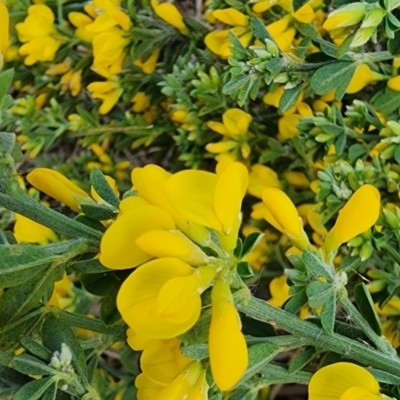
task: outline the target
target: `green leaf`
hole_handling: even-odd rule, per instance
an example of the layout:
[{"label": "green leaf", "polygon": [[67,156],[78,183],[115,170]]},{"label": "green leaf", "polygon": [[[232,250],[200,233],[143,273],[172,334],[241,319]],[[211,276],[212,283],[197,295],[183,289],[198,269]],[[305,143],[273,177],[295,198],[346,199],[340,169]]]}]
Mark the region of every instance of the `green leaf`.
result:
[{"label": "green leaf", "polygon": [[79,115],[84,121],[84,122],[90,126],[95,127],[99,126],[99,122],[97,118],[90,113],[90,112],[83,108],[79,106],[76,107],[77,112]]},{"label": "green leaf", "polygon": [[304,367],[308,365],[317,355],[317,354],[314,347],[308,347],[300,353],[298,354],[290,361],[288,369],[289,373],[291,374],[295,373],[300,370]]},{"label": "green leaf", "polygon": [[251,80],[250,76],[244,75],[242,75],[234,78],[224,85],[223,89],[223,93],[229,95],[236,95],[236,94],[245,84]]},{"label": "green leaf", "polygon": [[245,381],[255,374],[267,364],[275,358],[281,351],[279,347],[273,344],[269,343],[261,343],[252,346],[248,349],[249,365],[241,381],[241,383]]},{"label": "green leaf", "polygon": [[49,378],[35,380],[26,384],[22,388],[17,391],[15,395],[14,400],[36,400],[40,398],[46,391],[55,381],[55,377],[47,377]]},{"label": "green leaf", "polygon": [[302,259],[307,268],[308,273],[317,278],[323,277],[328,280],[332,280],[333,272],[330,265],[328,265],[320,258],[316,254],[309,250],[305,250],[302,255]]},{"label": "green leaf", "polygon": [[19,341],[21,345],[26,351],[35,356],[41,359],[41,360],[49,362],[50,361],[52,356],[52,352],[45,347],[43,345],[28,337],[24,337],[19,340]]},{"label": "green leaf", "polygon": [[274,40],[265,27],[264,23],[259,19],[257,17],[253,17],[251,18],[250,27],[254,37],[261,41],[263,43],[265,43],[265,39],[268,39],[274,42],[276,42]]},{"label": "green leaf", "polygon": [[230,48],[232,51],[234,57],[240,60],[248,58],[247,57],[248,53],[246,49],[239,40],[238,37],[231,32],[229,32],[228,37],[232,44]]},{"label": "green leaf", "polygon": [[307,0],[293,0],[293,8],[295,12],[298,10],[309,1]]},{"label": "green leaf", "polygon": [[300,95],[303,88],[303,85],[298,85],[294,87],[293,88],[284,90],[284,91],[279,103],[279,108],[282,113],[287,111],[291,109],[296,103]]},{"label": "green leaf", "polygon": [[352,163],[358,159],[366,155],[368,151],[368,149],[364,146],[360,144],[355,144],[349,147],[348,153],[349,161]]},{"label": "green leaf", "polygon": [[62,343],[68,346],[72,354],[72,363],[75,370],[82,380],[87,376],[87,371],[85,355],[74,332],[70,326],[53,316],[49,316],[43,325],[42,330],[42,338],[44,346],[45,346],[53,352],[57,351],[61,352]]},{"label": "green leaf", "polygon": [[349,34],[346,38],[340,45],[337,50],[337,57],[340,59],[344,57],[349,50],[355,35]]},{"label": "green leaf", "polygon": [[369,368],[368,371],[380,382],[385,384],[394,385],[400,385],[400,377],[387,372],[372,368]]},{"label": "green leaf", "polygon": [[236,246],[233,252],[233,253],[236,258],[240,258],[242,253],[243,245],[242,239],[238,238]]},{"label": "green leaf", "polygon": [[371,104],[375,110],[382,113],[387,117],[391,115],[392,113],[397,112],[400,107],[400,93],[392,90],[386,87],[385,89],[378,92],[373,96],[371,100]]},{"label": "green leaf", "polygon": [[50,293],[53,287],[54,282],[62,279],[64,271],[64,265],[50,265],[40,273],[35,275],[29,280],[21,285],[8,289],[0,299],[0,307],[1,311],[0,316],[0,326],[4,326],[15,320],[20,316],[24,315],[32,309],[40,306],[42,298]]},{"label": "green leaf", "polygon": [[181,353],[187,357],[188,357],[193,360],[200,361],[204,359],[208,358],[208,346],[205,342],[201,344],[196,344],[192,345],[184,346],[180,348]]},{"label": "green leaf", "polygon": [[103,221],[111,219],[114,219],[116,215],[114,209],[109,207],[105,205],[95,204],[81,204],[81,208],[83,213],[88,217],[94,220],[99,221]]},{"label": "green leaf", "polygon": [[0,73],[0,101],[7,94],[8,90],[10,87],[14,74],[14,70],[13,69],[9,69]]},{"label": "green leaf", "polygon": [[242,261],[237,264],[237,271],[239,275],[243,278],[248,278],[254,276],[254,273],[251,267],[247,262],[243,261]]},{"label": "green leaf", "polygon": [[370,294],[365,284],[361,283],[354,286],[354,294],[357,306],[360,312],[367,321],[371,327],[379,336],[382,335],[382,328],[380,320],[378,315],[375,310],[374,303]]},{"label": "green leaf", "polygon": [[343,98],[352,78],[356,70],[356,65],[354,64],[350,64],[352,65],[348,68],[342,70],[342,74],[339,81],[338,82],[337,88],[335,94],[335,99],[339,101]]},{"label": "green leaf", "polygon": [[335,321],[336,309],[336,302],[337,294],[335,290],[333,285],[319,281],[315,281],[308,285],[307,290],[307,294],[309,301],[310,306],[313,308],[322,307],[322,310],[320,314],[321,323],[325,331],[329,333],[333,333]]},{"label": "green leaf", "polygon": [[347,139],[347,137],[345,133],[344,133],[340,135],[337,138],[334,143],[335,145],[335,149],[336,153],[338,156],[342,156],[344,151],[346,147]]},{"label": "green leaf", "polygon": [[306,289],[300,291],[294,295],[288,300],[284,306],[285,311],[289,312],[294,315],[297,315],[303,306],[305,306],[308,302],[308,298],[306,293]]},{"label": "green leaf", "polygon": [[92,168],[90,175],[90,181],[100,198],[107,202],[109,204],[117,208],[119,207],[120,200],[113,190],[110,185],[107,181],[103,173],[97,168]]},{"label": "green leaf", "polygon": [[117,308],[116,301],[117,296],[119,291],[119,286],[115,287],[107,293],[102,302],[100,310],[100,317],[107,327],[112,326],[121,321],[121,316]]},{"label": "green leaf", "polygon": [[400,145],[397,145],[394,153],[394,157],[397,163],[400,163]]},{"label": "green leaf", "polygon": [[56,261],[60,257],[47,252],[41,247],[35,245],[25,244],[18,244],[16,245],[0,246],[0,288],[8,288],[17,286],[33,278],[37,274],[47,268],[49,263]]},{"label": "green leaf", "polygon": [[355,64],[353,62],[345,61],[338,61],[322,67],[317,70],[313,75],[310,82],[311,86],[313,90],[316,94],[321,95],[325,94],[333,90],[338,88],[340,85],[340,93],[342,92],[343,84],[341,81],[344,76],[348,77],[350,73],[354,73],[355,68]]},{"label": "green leaf", "polygon": [[246,237],[243,246],[243,248],[240,255],[242,259],[254,250],[255,247],[257,246],[264,235],[264,233],[260,232],[253,232]]},{"label": "green leaf", "polygon": [[28,354],[23,354],[13,359],[13,365],[16,370],[27,375],[54,375],[57,371],[50,367],[45,363],[37,358],[32,356]]},{"label": "green leaf", "polygon": [[74,271],[75,273],[90,274],[96,274],[110,272],[107,268],[102,265],[98,259],[90,259],[88,260],[84,260],[76,262],[70,267],[70,270]]},{"label": "green leaf", "polygon": [[55,400],[57,395],[57,391],[58,387],[57,382],[53,382],[51,386],[47,389],[41,400]]},{"label": "green leaf", "polygon": [[206,35],[209,31],[205,26],[194,19],[193,18],[185,17],[184,16],[183,20],[185,24],[186,25],[194,32],[200,36],[202,36]]},{"label": "green leaf", "polygon": [[388,42],[388,50],[391,54],[395,56],[399,56],[400,54],[400,31],[396,31],[393,39],[389,39]]}]

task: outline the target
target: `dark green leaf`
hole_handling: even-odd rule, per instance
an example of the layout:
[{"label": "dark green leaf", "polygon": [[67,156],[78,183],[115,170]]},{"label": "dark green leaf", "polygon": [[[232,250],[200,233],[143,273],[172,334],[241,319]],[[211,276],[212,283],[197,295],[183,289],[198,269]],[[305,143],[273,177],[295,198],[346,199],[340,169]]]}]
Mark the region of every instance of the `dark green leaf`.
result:
[{"label": "dark green leaf", "polygon": [[68,346],[72,354],[72,363],[75,370],[79,376],[83,379],[87,376],[87,372],[85,355],[74,332],[70,326],[53,316],[49,316],[43,325],[42,330],[42,337],[44,346],[45,346],[53,352],[58,351],[60,352],[62,347],[62,343]]},{"label": "dark green leaf", "polygon": [[335,147],[336,153],[338,156],[342,156],[345,148],[346,148],[347,138],[346,134],[342,133],[335,141]]},{"label": "dark green leaf", "polygon": [[58,386],[57,387],[57,382],[53,382],[51,386],[47,389],[41,400],[55,400],[56,398]]},{"label": "dark green leaf", "polygon": [[90,126],[95,127],[99,126],[99,122],[96,117],[91,114],[90,112],[79,106],[76,107],[78,108],[76,108],[79,115],[84,121],[84,122]]},{"label": "dark green leaf", "polygon": [[400,163],[400,145],[397,145],[394,153],[394,157],[397,163]]},{"label": "dark green leaf", "polygon": [[11,84],[14,74],[14,70],[13,69],[9,69],[0,73],[0,99],[1,99],[6,95],[9,88]]},{"label": "dark green leaf", "polygon": [[243,278],[248,278],[254,276],[254,273],[252,269],[248,263],[244,261],[242,261],[237,264],[237,271],[239,275]]},{"label": "dark green leaf", "polygon": [[246,237],[244,242],[243,247],[241,254],[241,258],[243,258],[253,251],[256,246],[257,246],[264,235],[262,232],[253,232]]},{"label": "dark green leaf", "polygon": [[242,239],[238,238],[236,246],[233,252],[233,253],[236,258],[240,258],[242,253],[243,245]]},{"label": "dark green leaf", "polygon": [[291,109],[296,103],[300,95],[303,88],[302,84],[295,87],[290,89],[285,89],[279,103],[279,108],[282,113],[283,113]]},{"label": "dark green leaf", "polygon": [[23,348],[25,348],[26,351],[42,360],[49,362],[52,356],[52,352],[45,347],[41,344],[34,340],[28,337],[24,337],[20,339],[20,343]]},{"label": "dark green leaf", "polygon": [[293,7],[294,11],[296,11],[302,7],[303,5],[307,3],[307,0],[293,0]]},{"label": "dark green leaf", "polygon": [[291,297],[286,303],[284,307],[285,310],[290,313],[295,315],[299,313],[302,307],[306,305],[308,301],[308,299],[305,288]]},{"label": "dark green leaf", "polygon": [[97,221],[102,221],[111,219],[115,218],[116,214],[114,213],[114,209],[105,205],[95,204],[81,204],[81,208],[83,213],[88,217]]},{"label": "dark green leaf", "polygon": [[104,298],[101,305],[100,312],[100,317],[107,327],[112,326],[121,321],[121,317],[116,304],[116,300],[119,289],[119,285],[108,292]]},{"label": "dark green leaf", "polygon": [[321,95],[325,94],[331,91],[340,87],[339,94],[343,91],[342,89],[344,85],[342,82],[343,76],[349,77],[350,73],[354,73],[355,67],[354,62],[343,61],[339,61],[322,67],[317,70],[312,77],[310,82],[313,90],[316,94]]},{"label": "dark green leaf", "polygon": [[366,147],[360,144],[355,144],[349,147],[348,153],[349,161],[352,163],[363,156],[367,154],[367,150],[368,151]]},{"label": "dark green leaf", "polygon": [[314,347],[308,347],[308,348],[304,350],[293,358],[292,359],[289,364],[288,370],[290,374],[296,373],[298,371],[309,364],[316,356],[317,354]]},{"label": "dark green leaf", "polygon": [[389,39],[388,42],[388,50],[391,54],[395,56],[399,56],[400,54],[400,31],[396,31],[393,39]]},{"label": "dark green leaf", "polygon": [[10,288],[21,284],[31,279],[37,274],[47,268],[49,263],[56,261],[59,257],[50,253],[38,246],[26,244],[16,244],[18,245],[0,246],[0,288]]},{"label": "dark green leaf", "polygon": [[90,274],[96,274],[109,272],[109,269],[105,268],[100,262],[98,259],[92,259],[88,260],[84,260],[76,262],[70,267],[75,273]]},{"label": "dark green leaf", "polygon": [[35,380],[26,384],[22,388],[17,391],[13,400],[36,400],[40,398],[53,383],[55,379],[54,377],[47,377],[49,378]]},{"label": "dark green leaf", "polygon": [[305,250],[302,255],[302,259],[307,268],[307,271],[313,276],[317,278],[323,277],[329,280],[332,279],[333,272],[330,265],[328,265],[320,258],[310,250]]},{"label": "dark green leaf", "polygon": [[263,43],[265,43],[265,39],[268,39],[274,42],[275,42],[265,27],[264,23],[259,19],[257,17],[253,17],[252,16],[250,25],[252,33],[253,33],[254,37],[261,41]]},{"label": "dark green leaf", "polygon": [[223,93],[225,94],[232,95],[236,95],[236,94],[247,82],[251,81],[251,77],[246,75],[241,75],[243,76],[236,77],[232,79],[227,83],[224,85],[223,89]]},{"label": "dark green leaf", "polygon": [[400,385],[400,377],[384,371],[378,370],[373,368],[369,368],[368,370],[379,382],[391,385]]},{"label": "dark green leaf", "polygon": [[360,312],[367,321],[371,327],[379,336],[382,335],[382,329],[379,317],[375,310],[374,303],[370,294],[365,284],[361,283],[354,286],[354,294],[357,305]]},{"label": "dark green leaf", "polygon": [[92,185],[101,199],[102,199],[109,204],[117,208],[119,207],[120,200],[113,190],[102,172],[96,168],[92,168],[90,175],[90,181]]},{"label": "dark green leaf", "polygon": [[23,354],[19,356],[14,358],[13,361],[14,368],[18,371],[27,375],[38,375],[42,376],[51,375],[55,374],[57,371],[50,367],[45,363],[37,358],[32,356],[28,354]]}]

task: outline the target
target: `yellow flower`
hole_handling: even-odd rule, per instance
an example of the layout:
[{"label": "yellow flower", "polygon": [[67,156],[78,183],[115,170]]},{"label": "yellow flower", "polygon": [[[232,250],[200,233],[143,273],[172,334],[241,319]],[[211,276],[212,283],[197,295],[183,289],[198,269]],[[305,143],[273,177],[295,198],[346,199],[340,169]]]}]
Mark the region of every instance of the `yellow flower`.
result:
[{"label": "yellow flower", "polygon": [[9,44],[9,16],[8,11],[6,5],[2,2],[4,1],[0,0],[0,70],[1,70],[3,63],[3,58],[5,54],[7,48]]},{"label": "yellow flower", "polygon": [[241,26],[245,27],[249,25],[249,18],[245,15],[237,10],[233,8],[227,8],[225,9],[219,9],[212,12],[213,17],[228,25],[235,26]]},{"label": "yellow flower", "polygon": [[359,23],[363,20],[368,8],[368,3],[352,3],[331,12],[323,25],[323,28],[329,31],[340,28],[345,28]]},{"label": "yellow flower", "polygon": [[165,185],[167,196],[176,209],[184,215],[188,220],[206,227],[214,229],[221,234],[220,239],[224,241],[224,246],[227,251],[232,251],[236,244],[241,214],[241,204],[248,185],[248,171],[243,165],[237,162],[232,162],[218,175],[203,171],[189,170],[179,172],[171,176],[168,180]]},{"label": "yellow flower", "polygon": [[230,49],[233,45],[229,38],[229,33],[232,32],[237,37],[240,42],[244,47],[248,47],[249,44],[252,38],[252,34],[247,27],[238,26],[233,28],[224,30],[217,30],[213,31],[206,35],[204,39],[204,43],[212,52],[225,59],[232,55],[231,49]]},{"label": "yellow flower", "polygon": [[358,92],[362,90],[362,89],[378,80],[386,79],[385,76],[375,72],[371,70],[367,64],[363,64],[357,68],[346,90],[346,94],[353,94]]},{"label": "yellow flower", "polygon": [[241,331],[241,324],[238,312],[235,307],[230,289],[228,284],[221,280],[217,280],[214,285],[212,290],[211,297],[212,306],[211,313],[211,321],[208,340],[210,364],[213,377],[216,384],[221,391],[227,391],[234,387],[242,377],[248,366],[248,354],[246,342],[244,336]]},{"label": "yellow flower", "polygon": [[158,59],[160,55],[161,50],[160,49],[156,49],[150,56],[148,59],[143,59],[143,57],[134,61],[133,64],[138,67],[143,71],[143,73],[150,75],[150,74],[154,73],[155,70],[157,65]]},{"label": "yellow flower", "polygon": [[123,90],[120,85],[117,75],[106,75],[107,80],[102,82],[94,82],[88,85],[87,88],[90,91],[93,98],[102,100],[102,104],[99,109],[99,114],[104,115],[111,111],[111,110],[117,103],[119,99],[123,92]]},{"label": "yellow flower", "polygon": [[132,97],[131,102],[133,103],[132,110],[136,113],[140,113],[144,111],[148,108],[149,108],[151,99],[151,95],[147,95],[143,92],[138,92]]},{"label": "yellow flower", "polygon": [[215,275],[215,270],[210,267],[200,267],[196,269],[176,258],[160,258],[146,263],[132,273],[123,283],[117,296],[117,306],[125,322],[138,334],[149,338],[162,339],[170,339],[186,332],[197,322],[201,311],[201,301],[200,294],[208,288]]},{"label": "yellow flower", "polygon": [[187,35],[189,32],[183,20],[183,16],[175,5],[168,3],[159,3],[158,0],[151,0],[151,5],[153,9],[157,16],[163,20],[168,24],[174,27],[179,30],[182,34]]},{"label": "yellow flower", "polygon": [[91,43],[96,35],[96,32],[90,32],[85,28],[94,21],[87,15],[83,13],[79,12],[71,12],[68,14],[68,18],[72,25],[77,28],[74,33],[75,36],[84,41]]},{"label": "yellow flower", "polygon": [[65,204],[73,210],[78,213],[80,212],[80,199],[89,197],[87,193],[81,189],[75,184],[57,171],[45,168],[36,168],[26,176],[27,181],[37,189],[51,197]]},{"label": "yellow flower", "polygon": [[14,231],[14,235],[18,243],[32,243],[44,245],[57,240],[57,236],[51,229],[32,220],[26,217],[16,213],[15,218]]},{"label": "yellow flower", "polygon": [[61,77],[60,83],[63,91],[70,91],[71,95],[75,97],[80,93],[81,89],[82,74],[82,70],[75,71],[71,69]]},{"label": "yellow flower", "polygon": [[278,176],[272,169],[260,164],[256,164],[251,167],[249,178],[248,192],[252,195],[256,197],[261,199],[263,190],[268,187],[280,188],[281,186]]},{"label": "yellow flower", "polygon": [[226,153],[238,148],[241,150],[241,154],[243,158],[247,158],[250,154],[250,150],[246,151],[248,145],[246,141],[248,136],[248,128],[252,120],[252,116],[249,114],[237,108],[232,108],[225,112],[222,117],[223,123],[212,121],[207,123],[207,127],[224,136],[224,140],[217,143],[210,143],[206,145],[206,150],[212,153]]},{"label": "yellow flower", "polygon": [[345,362],[340,362],[322,368],[315,373],[311,379],[309,386],[309,400],[378,400],[388,398],[380,393],[379,383],[372,374],[365,369],[357,365]]},{"label": "yellow flower", "polygon": [[379,217],[380,207],[380,193],[374,186],[367,184],[360,187],[350,198],[345,205],[340,211],[334,227],[328,233],[325,239],[325,249],[328,251],[334,251],[338,249],[341,244],[349,241],[360,234],[366,231],[374,225]]},{"label": "yellow flower", "polygon": [[278,230],[287,235],[295,246],[302,250],[303,250],[309,246],[308,238],[303,229],[303,224],[296,208],[288,196],[282,191],[276,188],[267,188],[263,191],[262,196],[263,202],[266,207],[266,211],[264,214],[264,218],[273,226]]},{"label": "yellow flower", "polygon": [[52,11],[48,6],[41,4],[33,5],[28,8],[28,15],[23,22],[16,25],[19,40],[25,44],[20,47],[19,52],[20,56],[27,56],[24,61],[27,66],[32,65],[39,61],[44,62],[53,60],[57,51],[61,44],[61,43],[57,37],[57,33],[54,27],[54,15]]}]

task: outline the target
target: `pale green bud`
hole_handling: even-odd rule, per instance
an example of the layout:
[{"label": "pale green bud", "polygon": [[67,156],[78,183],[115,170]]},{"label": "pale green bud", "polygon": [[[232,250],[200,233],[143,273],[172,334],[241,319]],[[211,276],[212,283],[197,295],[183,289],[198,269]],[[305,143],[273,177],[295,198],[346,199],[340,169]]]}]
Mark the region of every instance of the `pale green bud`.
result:
[{"label": "pale green bud", "polygon": [[391,130],[394,134],[400,136],[400,124],[398,122],[394,121],[388,121],[386,124]]},{"label": "pale green bud", "polygon": [[315,140],[320,143],[324,143],[332,139],[332,136],[329,134],[325,133],[321,133],[316,136]]},{"label": "pale green bud", "polygon": [[277,57],[279,54],[279,49],[275,42],[269,39],[265,39],[265,41],[266,47],[268,51],[272,56],[273,57]]},{"label": "pale green bud", "polygon": [[366,28],[377,27],[382,21],[386,13],[384,9],[383,9],[379,6],[377,6],[370,9],[364,19],[361,25],[361,28]]},{"label": "pale green bud", "polygon": [[351,43],[351,47],[358,47],[363,45],[368,42],[368,41],[374,33],[375,27],[369,27],[367,28],[362,28],[358,29]]},{"label": "pale green bud", "polygon": [[323,25],[323,28],[329,31],[340,28],[349,27],[357,24],[361,22],[364,18],[369,6],[367,3],[351,3],[334,11],[329,15],[327,19]]},{"label": "pale green bud", "polygon": [[373,252],[373,248],[370,242],[364,242],[360,250],[359,255],[361,259],[361,261],[365,261],[366,259],[370,258]]}]

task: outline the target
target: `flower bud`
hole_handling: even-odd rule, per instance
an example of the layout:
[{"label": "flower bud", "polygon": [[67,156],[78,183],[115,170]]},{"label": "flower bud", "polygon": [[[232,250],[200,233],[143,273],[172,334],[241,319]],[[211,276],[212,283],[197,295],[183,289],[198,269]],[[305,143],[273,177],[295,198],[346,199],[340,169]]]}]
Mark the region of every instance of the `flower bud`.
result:
[{"label": "flower bud", "polygon": [[365,3],[351,3],[334,11],[329,15],[327,19],[323,25],[323,28],[329,31],[340,28],[349,27],[359,23],[363,20],[369,6]]}]

